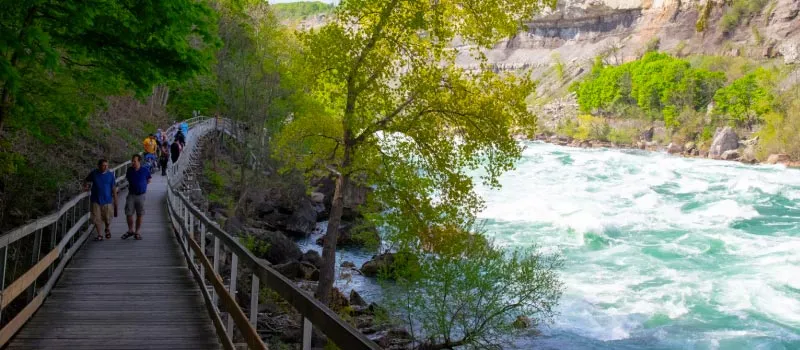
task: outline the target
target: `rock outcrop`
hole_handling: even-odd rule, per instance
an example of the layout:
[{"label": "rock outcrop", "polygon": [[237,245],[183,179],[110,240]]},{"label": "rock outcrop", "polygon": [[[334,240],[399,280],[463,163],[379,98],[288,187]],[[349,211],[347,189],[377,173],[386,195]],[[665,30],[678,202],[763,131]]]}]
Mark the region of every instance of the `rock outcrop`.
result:
[{"label": "rock outcrop", "polygon": [[766,162],[768,164],[775,164],[784,163],[790,161],[790,157],[788,155],[784,154],[773,154],[768,157],[768,158]]},{"label": "rock outcrop", "polygon": [[739,149],[739,138],[734,130],[730,127],[723,127],[725,128],[718,129],[713,139],[709,152],[709,158],[718,159],[727,151]]}]

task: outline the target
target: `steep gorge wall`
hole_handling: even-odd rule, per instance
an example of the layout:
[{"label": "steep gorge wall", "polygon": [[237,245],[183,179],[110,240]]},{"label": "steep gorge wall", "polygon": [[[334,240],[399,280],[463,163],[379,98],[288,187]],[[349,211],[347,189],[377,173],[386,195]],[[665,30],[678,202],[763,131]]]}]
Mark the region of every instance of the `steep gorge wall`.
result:
[{"label": "steep gorge wall", "polygon": [[[755,58],[783,56],[787,63],[800,63],[800,0],[770,0],[760,13],[748,18],[742,18],[738,27],[728,33],[719,28],[720,20],[729,6],[720,0],[712,0],[711,10],[708,14],[706,30],[697,32],[696,23],[704,11],[706,0],[567,0],[559,2],[556,9],[544,14],[527,24],[528,30],[500,43],[486,53],[491,62],[498,70],[520,69],[553,65],[555,56],[567,63],[589,60],[605,52],[620,62],[636,59],[649,45],[658,44],[658,48],[665,51],[680,51],[687,54],[715,54],[742,55]],[[467,54],[459,56],[459,64],[470,67],[476,64]]]}]

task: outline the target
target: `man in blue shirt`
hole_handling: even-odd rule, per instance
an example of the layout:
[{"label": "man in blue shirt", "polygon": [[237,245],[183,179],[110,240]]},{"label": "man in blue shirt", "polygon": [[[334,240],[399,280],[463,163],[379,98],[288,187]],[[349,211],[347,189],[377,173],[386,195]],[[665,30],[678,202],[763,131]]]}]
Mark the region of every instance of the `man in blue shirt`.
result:
[{"label": "man in blue shirt", "polygon": [[105,239],[111,238],[110,229],[111,215],[116,216],[117,202],[117,194],[114,173],[108,170],[108,162],[104,159],[100,159],[97,165],[97,169],[93,170],[84,180],[84,190],[88,191],[91,184],[91,192],[90,196],[91,208],[91,218],[97,233],[95,240],[100,241],[104,239],[101,233],[101,225],[105,223]]},{"label": "man in blue shirt", "polygon": [[[125,211],[128,227],[128,231],[121,238],[126,239],[132,236],[137,240],[141,240],[140,230],[144,213],[145,198],[145,194],[147,190],[147,186],[151,180],[150,170],[142,166],[142,157],[138,154],[134,154],[132,158],[131,167],[127,168],[126,178],[128,182],[128,194],[126,200]],[[134,221],[133,217],[134,213],[136,214],[135,231],[134,228]]]}]

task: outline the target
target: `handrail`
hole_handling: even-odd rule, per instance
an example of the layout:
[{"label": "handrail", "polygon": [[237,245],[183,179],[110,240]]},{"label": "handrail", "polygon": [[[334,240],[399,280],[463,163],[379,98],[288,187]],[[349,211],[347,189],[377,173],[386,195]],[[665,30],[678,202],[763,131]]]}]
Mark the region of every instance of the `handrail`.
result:
[{"label": "handrail", "polygon": [[[0,269],[0,322],[4,319],[6,309],[21,296],[27,294],[27,302],[21,310],[0,329],[0,347],[4,346],[40,307],[62,273],[65,266],[88,238],[95,226],[89,220],[90,205],[88,192],[81,192],[52,213],[0,235],[0,253],[2,257]],[[34,234],[31,256],[23,256],[31,259],[31,267],[7,286],[5,284],[10,249],[15,242]],[[124,175],[131,164],[130,160],[110,169],[115,174],[117,187],[123,187],[127,185]],[[43,287],[37,289],[37,280],[46,272],[49,276]],[[205,118],[191,118],[186,121],[191,127]],[[43,246],[50,250],[42,257],[41,251]],[[167,130],[175,130],[173,126]]]},{"label": "handrail", "polygon": [[[303,317],[303,349],[310,349],[312,327],[316,327],[332,340],[341,349],[381,349],[376,344],[307,292],[301,289],[263,260],[256,257],[250,251],[197,208],[183,191],[188,188],[184,181],[187,171],[199,157],[195,141],[198,137],[212,130],[218,130],[235,137],[237,136],[225,127],[231,124],[229,119],[205,120],[206,127],[201,125],[196,129],[203,132],[192,132],[192,142],[188,142],[184,152],[178,162],[168,172],[170,188],[168,192],[168,207],[174,228],[184,248],[184,254],[190,264],[199,271],[199,282],[205,290],[207,285],[204,278],[209,276],[214,292],[212,307],[219,317],[219,308],[216,301],[222,298],[224,308],[229,314],[226,332],[217,331],[224,345],[232,342],[233,324],[235,323],[247,342],[250,349],[261,349],[263,343],[257,342],[251,339],[253,330],[257,331],[257,314],[259,291],[262,286],[270,289],[278,294],[298,311]],[[239,306],[234,310],[237,278],[239,261],[252,271],[251,299],[249,324],[243,325],[243,313]],[[220,250],[221,245],[231,253],[231,274],[228,289],[224,291],[219,284],[219,263],[223,257]],[[205,252],[205,239],[209,233],[213,238],[214,244],[213,263],[209,262]],[[199,244],[194,236],[199,233]]]}]

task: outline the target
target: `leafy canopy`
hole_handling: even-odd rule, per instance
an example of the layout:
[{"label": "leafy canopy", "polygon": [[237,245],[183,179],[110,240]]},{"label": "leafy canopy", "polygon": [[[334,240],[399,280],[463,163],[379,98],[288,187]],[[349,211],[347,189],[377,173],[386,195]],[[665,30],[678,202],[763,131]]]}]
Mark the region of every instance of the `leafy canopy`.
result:
[{"label": "leafy canopy", "polygon": [[761,68],[748,74],[716,92],[713,100],[716,104],[715,111],[719,114],[729,117],[731,124],[738,126],[744,126],[751,127],[756,123],[760,122],[763,116],[772,111],[775,103],[775,98],[771,91],[774,85],[775,77],[771,71]]},{"label": "leafy canopy", "polygon": [[532,127],[536,118],[528,112],[524,100],[535,87],[531,79],[488,71],[468,72],[453,65],[457,54],[449,45],[458,36],[481,47],[488,47],[504,36],[516,34],[521,21],[552,2],[524,1],[520,0],[413,2],[392,0],[376,1],[344,1],[337,7],[335,20],[320,29],[302,34],[306,64],[315,75],[309,92],[318,101],[319,109],[296,114],[282,136],[279,152],[317,175],[325,175],[329,165],[363,184],[374,186],[373,200],[396,210],[389,214],[372,218],[389,227],[390,234],[416,236],[435,224],[454,225],[470,218],[480,207],[480,201],[472,190],[472,180],[466,171],[481,167],[486,170],[485,180],[495,184],[498,175],[512,167],[521,150],[510,133],[513,126]]},{"label": "leafy canopy", "polygon": [[635,105],[653,119],[662,119],[670,126],[676,126],[677,114],[685,108],[690,108],[698,111],[704,109],[712,99],[717,89],[725,84],[725,74],[692,67],[688,61],[670,56],[664,53],[649,52],[642,59],[617,66],[607,66],[598,58],[588,79],[575,85],[579,104],[583,112],[608,111],[624,105]]},{"label": "leafy canopy", "polygon": [[0,87],[3,102],[0,106],[0,128],[5,121],[14,128],[24,128],[37,134],[45,126],[53,126],[62,132],[74,123],[83,123],[89,111],[100,104],[104,96],[132,91],[141,96],[149,93],[153,85],[171,80],[182,81],[207,68],[212,57],[211,50],[216,46],[214,12],[202,1],[185,0],[167,1],[141,1],[99,0],[81,1],[3,0],[0,15]]}]

